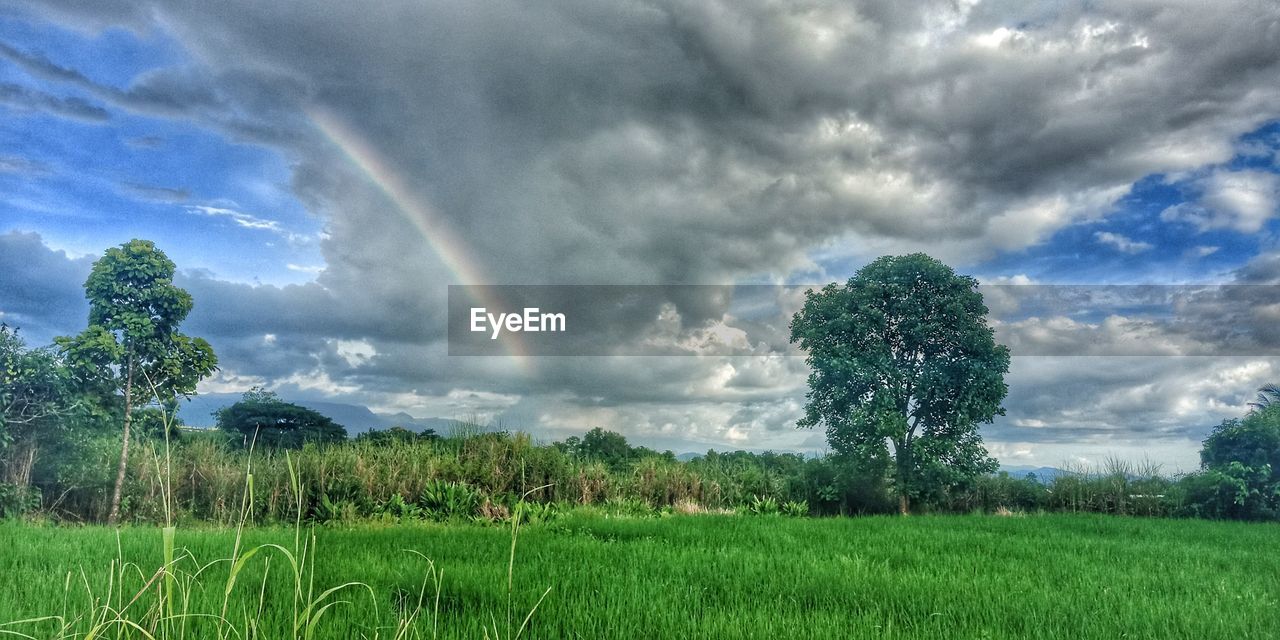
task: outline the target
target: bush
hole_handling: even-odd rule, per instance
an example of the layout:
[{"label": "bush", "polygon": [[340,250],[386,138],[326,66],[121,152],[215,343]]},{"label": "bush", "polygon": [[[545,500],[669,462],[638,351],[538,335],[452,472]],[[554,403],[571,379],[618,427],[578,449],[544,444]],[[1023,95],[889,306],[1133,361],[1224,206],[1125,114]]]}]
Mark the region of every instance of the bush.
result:
[{"label": "bush", "polygon": [[0,518],[7,519],[20,517],[36,509],[39,505],[39,495],[35,488],[7,483],[0,483]]},{"label": "bush", "polygon": [[1264,465],[1260,468],[1246,466],[1239,462],[1233,462],[1220,468],[1207,470],[1184,477],[1179,484],[1182,495],[1181,515],[1215,519],[1270,520],[1280,515],[1280,485],[1273,476],[1270,465]]}]

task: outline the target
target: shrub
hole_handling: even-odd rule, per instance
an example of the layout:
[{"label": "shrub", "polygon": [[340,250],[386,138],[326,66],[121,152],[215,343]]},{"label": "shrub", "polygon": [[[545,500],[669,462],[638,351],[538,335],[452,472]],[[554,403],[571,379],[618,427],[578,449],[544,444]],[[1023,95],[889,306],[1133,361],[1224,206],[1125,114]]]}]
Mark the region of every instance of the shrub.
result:
[{"label": "shrub", "polygon": [[464,483],[435,480],[423,492],[419,500],[424,514],[436,520],[447,520],[457,518],[469,518],[477,513],[482,501],[482,494]]}]

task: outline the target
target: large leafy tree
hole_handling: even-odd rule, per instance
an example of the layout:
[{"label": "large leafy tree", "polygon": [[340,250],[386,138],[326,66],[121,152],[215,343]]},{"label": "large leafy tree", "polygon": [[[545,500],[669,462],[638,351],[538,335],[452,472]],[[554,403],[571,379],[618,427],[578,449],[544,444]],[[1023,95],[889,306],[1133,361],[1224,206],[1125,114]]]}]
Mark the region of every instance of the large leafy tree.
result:
[{"label": "large leafy tree", "polygon": [[0,482],[16,485],[22,491],[30,483],[31,475],[41,445],[55,438],[70,421],[65,418],[78,407],[70,378],[55,352],[48,349],[29,349],[16,330],[0,323],[0,472]]},{"label": "large leafy tree", "polygon": [[1004,413],[1001,404],[1008,391],[1004,379],[1011,359],[1007,347],[997,344],[985,318],[987,311],[974,278],[958,275],[949,266],[920,253],[883,257],[864,267],[843,286],[833,283],[819,291],[807,290],[805,303],[791,322],[791,340],[805,350],[811,370],[805,413],[798,426],[805,428],[824,426],[832,449],[869,467],[890,469],[898,494],[901,513],[909,513],[911,499],[995,470],[997,465],[984,448],[976,427]]},{"label": "large leafy tree", "polygon": [[1271,519],[1280,514],[1280,404],[1274,403],[1256,408],[1240,419],[1228,419],[1219,424],[1204,441],[1200,456],[1204,471],[1191,479],[1188,500],[1193,510],[1201,515],[1249,519]]},{"label": "large leafy tree", "polygon": [[1205,440],[1200,454],[1202,466],[1207,469],[1219,468],[1237,462],[1249,467],[1270,467],[1280,470],[1280,403],[1251,411],[1242,419],[1227,419],[1217,426]]},{"label": "large leafy tree", "polygon": [[299,448],[308,442],[323,443],[339,442],[346,439],[346,429],[331,419],[313,410],[281,400],[274,393],[255,388],[243,395],[241,400],[215,412],[218,428],[230,434],[238,434],[246,447],[253,445],[274,448]]},{"label": "large leafy tree", "polygon": [[108,517],[109,524],[117,521],[127,466],[134,407],[143,406],[155,401],[170,402],[177,397],[193,395],[197,382],[217,369],[216,355],[205,340],[184,335],[177,328],[194,306],[190,294],[173,283],[176,265],[150,241],[136,239],[108,250],[94,265],[84,286],[90,306],[88,328],[77,336],[57,338],[56,342],[85,384],[96,386],[102,393],[117,396],[124,407],[121,452]]}]

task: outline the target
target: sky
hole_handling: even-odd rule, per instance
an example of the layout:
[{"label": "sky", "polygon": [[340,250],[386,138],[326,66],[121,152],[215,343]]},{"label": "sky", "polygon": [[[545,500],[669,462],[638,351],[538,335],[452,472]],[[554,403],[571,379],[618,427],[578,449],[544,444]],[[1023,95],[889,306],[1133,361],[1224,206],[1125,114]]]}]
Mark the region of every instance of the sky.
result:
[{"label": "sky", "polygon": [[[131,238],[151,239],[175,261],[196,305],[182,330],[211,341],[221,365],[200,391],[225,394],[263,385],[289,398],[343,402],[420,417],[481,418],[552,441],[599,426],[659,448],[823,451],[824,434],[794,428],[805,400],[804,358],[785,354],[785,316],[798,308],[798,288],[779,288],[772,318],[749,317],[723,300],[667,300],[611,354],[592,356],[449,356],[446,320],[448,285],[818,285],[847,279],[877,256],[923,251],[988,285],[1280,285],[1280,5],[1267,2],[881,2],[702,0],[305,3],[0,1],[0,318],[38,345],[82,329],[88,315],[82,285],[94,258]],[[981,430],[988,449],[1006,465],[1098,464],[1109,457],[1152,461],[1173,472],[1194,469],[1200,442],[1215,424],[1243,413],[1259,385],[1280,379],[1279,300],[1268,288],[1222,287],[1200,311],[1171,325],[1128,309],[1062,309],[991,320],[1015,349],[1004,415]],[[634,356],[624,343],[657,337],[680,347],[666,356]],[[745,344],[734,356],[690,346],[688,335]],[[1216,341],[1239,325],[1257,337],[1243,350]],[[1157,347],[1125,349],[1137,338]]]}]

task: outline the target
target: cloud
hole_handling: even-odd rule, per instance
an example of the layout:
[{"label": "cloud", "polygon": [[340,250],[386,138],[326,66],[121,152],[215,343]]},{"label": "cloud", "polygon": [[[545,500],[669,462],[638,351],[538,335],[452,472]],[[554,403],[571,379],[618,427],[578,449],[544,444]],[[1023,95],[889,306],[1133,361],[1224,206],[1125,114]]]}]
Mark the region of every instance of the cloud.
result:
[{"label": "cloud", "polygon": [[100,124],[110,120],[110,114],[103,108],[92,104],[77,96],[65,97],[57,96],[10,83],[0,83],[0,103],[21,112],[43,112],[87,123]]},{"label": "cloud", "polygon": [[[331,211],[383,227],[342,167],[338,151],[311,132],[298,115],[317,104],[346,121],[450,221],[499,281],[564,282],[591,274],[606,281],[708,281],[761,272],[782,272],[807,263],[807,252],[839,236],[882,251],[927,246],[946,259],[1034,245],[1074,220],[1103,216],[1135,180],[1152,173],[1190,170],[1231,157],[1235,137],[1275,115],[1280,91],[1270,87],[1280,68],[1264,19],[1245,19],[1250,11],[1112,5],[1021,9],[929,3],[909,8],[820,2],[795,12],[767,2],[655,2],[607,9],[570,1],[544,11],[411,4],[359,14],[338,3],[309,20],[254,3],[218,11],[157,5],[150,9],[208,68],[156,71],[113,93],[43,55],[9,49],[7,56],[43,77],[84,88],[135,110],[184,114],[237,133],[279,131],[272,140],[300,158],[308,196]],[[139,14],[131,8],[118,19],[137,24]],[[1221,206],[1249,207],[1224,195]],[[82,20],[104,20],[101,8]]]},{"label": "cloud", "polygon": [[1272,251],[1257,255],[1244,265],[1234,272],[1235,279],[1243,283],[1254,284],[1280,284],[1280,251]]},{"label": "cloud", "polygon": [[248,229],[263,230],[279,233],[284,232],[279,222],[259,217],[229,208],[204,205],[190,205],[185,208],[188,212],[201,214],[207,216],[227,218],[238,226]]},{"label": "cloud", "polygon": [[1194,224],[1201,232],[1216,229],[1230,229],[1244,233],[1257,233],[1280,209],[1280,175],[1264,170],[1218,170],[1193,184],[1202,192],[1197,202],[1173,205],[1161,212],[1161,220]]},{"label": "cloud", "polygon": [[1202,439],[1223,418],[1242,413],[1255,388],[1276,374],[1277,360],[1244,357],[1219,359],[1154,357],[1114,357],[1103,360],[1074,357],[1015,358],[1010,375],[1010,392],[1005,404],[1008,414],[983,432],[994,441],[1060,443],[1109,442],[1118,447],[1127,444],[1168,440]]},{"label": "cloud", "polygon": [[163,137],[151,135],[145,135],[126,139],[125,142],[129,147],[140,149],[157,149],[162,147],[167,143]]},{"label": "cloud", "polygon": [[144,199],[168,203],[181,203],[191,199],[191,193],[189,189],[185,188],[166,187],[142,184],[130,182],[120,183],[127,192]]},{"label": "cloud", "polygon": [[1095,239],[1102,244],[1110,246],[1123,253],[1135,254],[1144,252],[1153,248],[1152,243],[1132,240],[1122,235],[1114,233],[1099,231],[1094,234]]},{"label": "cloud", "polygon": [[50,249],[39,235],[34,233],[10,232],[0,236],[0,321],[22,330],[33,344],[48,344],[55,335],[78,333],[88,316],[88,307],[82,287],[89,274],[91,259],[71,259],[66,253]]},{"label": "cloud", "polygon": [[11,174],[32,177],[50,175],[52,171],[48,165],[25,157],[13,155],[0,155],[0,174]]},{"label": "cloud", "polygon": [[[58,53],[0,47],[0,54],[45,83],[83,93],[115,109],[185,122],[276,150],[290,163],[292,195],[325,224],[324,267],[306,286],[252,287],[184,273],[196,300],[191,332],[210,336],[230,371],[247,379],[284,381],[372,403],[403,403],[406,388],[420,391],[422,410],[442,406],[453,388],[519,398],[508,408],[547,428],[603,426],[656,438],[683,435],[699,442],[782,442],[789,409],[803,393],[803,360],[765,356],[538,361],[536,376],[524,377],[504,359],[448,358],[443,343],[445,290],[472,266],[496,284],[727,283],[754,278],[783,280],[888,253],[923,249],[950,262],[976,263],[998,251],[1031,248],[1075,222],[1105,219],[1136,181],[1153,174],[1200,175],[1195,207],[1168,215],[1204,229],[1254,230],[1274,216],[1274,178],[1255,170],[1211,170],[1232,158],[1239,136],[1280,115],[1280,47],[1275,47],[1276,6],[1218,5],[813,2],[798,6],[757,0],[614,3],[566,0],[545,5],[408,2],[367,6],[331,1],[305,15],[273,3],[33,3],[29,10],[89,31],[122,25],[138,33],[161,30],[189,54],[182,62],[110,87],[71,67]],[[1109,376],[1095,360],[1066,360],[1081,382],[1076,395],[1033,366],[1018,388],[1041,401],[1019,404],[1019,417],[1112,438],[1133,415],[1114,408],[1089,413],[1107,379],[1119,390],[1168,379],[1157,391],[1172,403],[1174,386],[1216,370],[1206,363],[1139,367],[1129,376]],[[186,210],[252,229],[285,233],[267,211],[247,213],[215,200]],[[1112,323],[1070,317],[1072,340],[1162,331],[1120,314]],[[448,243],[387,192],[396,183],[457,232]],[[730,327],[775,346],[786,323],[721,318]],[[354,134],[337,141],[306,114],[330,112]],[[1134,426],[1134,433],[1186,435],[1153,408],[1157,427]],[[337,352],[338,341],[366,343],[374,355],[355,361]],[[1111,234],[1093,239],[1126,252],[1146,244]],[[353,162],[352,143],[376,150],[379,164]],[[716,320],[716,305],[693,311],[681,317]],[[725,329],[705,339],[733,338]]]}]

